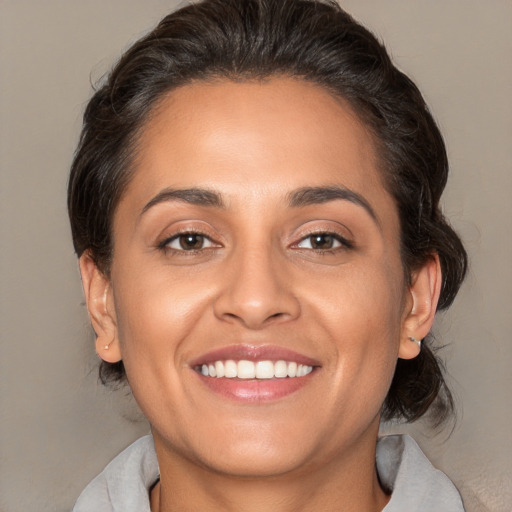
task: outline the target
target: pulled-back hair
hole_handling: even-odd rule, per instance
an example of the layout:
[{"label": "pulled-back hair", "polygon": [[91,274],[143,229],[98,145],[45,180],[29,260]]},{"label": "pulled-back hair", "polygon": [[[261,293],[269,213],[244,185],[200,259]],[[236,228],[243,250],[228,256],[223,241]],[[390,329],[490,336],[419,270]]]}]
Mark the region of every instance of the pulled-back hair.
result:
[{"label": "pulled-back hair", "polygon": [[[385,49],[374,36],[333,2],[328,0],[205,0],[185,7],[165,17],[154,30],[133,45],[123,56],[90,101],[85,111],[83,129],[71,170],[68,192],[68,206],[74,245],[78,257],[87,250],[103,274],[109,276],[113,246],[112,223],[115,209],[132,175],[138,137],[151,112],[165,93],[188,83],[222,78],[237,81],[258,80],[280,75],[309,81],[348,101],[372,133],[386,187],[396,202],[401,224],[401,251],[404,270],[408,277],[437,253],[441,262],[442,282],[439,309],[447,308],[453,301],[466,272],[467,258],[461,241],[443,217],[438,203],[447,180],[448,164],[443,139],[418,89],[410,79],[393,65]],[[453,402],[443,377],[441,366],[427,338],[418,357],[411,360],[399,360],[383,410],[383,419],[399,418],[412,421],[422,416],[437,397],[436,422],[444,419],[452,410]],[[123,362],[111,364],[102,361],[99,374],[103,383],[121,381],[125,378]]]}]

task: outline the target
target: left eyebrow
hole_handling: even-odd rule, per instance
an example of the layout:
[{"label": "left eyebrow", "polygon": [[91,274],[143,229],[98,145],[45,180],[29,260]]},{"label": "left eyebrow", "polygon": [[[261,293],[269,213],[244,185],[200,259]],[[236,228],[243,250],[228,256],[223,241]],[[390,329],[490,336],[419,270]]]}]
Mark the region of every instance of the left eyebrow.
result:
[{"label": "left eyebrow", "polygon": [[288,202],[291,207],[302,207],[311,205],[320,204],[336,200],[344,200],[355,204],[363,208],[380,227],[380,223],[378,217],[368,201],[361,195],[347,188],[338,186],[327,186],[323,187],[304,187],[296,190],[288,194]]},{"label": "left eyebrow", "polygon": [[142,215],[155,205],[165,202],[179,201],[201,206],[213,207],[222,209],[226,207],[220,194],[211,190],[203,188],[197,188],[179,189],[167,188],[161,191],[146,204],[142,210],[140,215]]}]

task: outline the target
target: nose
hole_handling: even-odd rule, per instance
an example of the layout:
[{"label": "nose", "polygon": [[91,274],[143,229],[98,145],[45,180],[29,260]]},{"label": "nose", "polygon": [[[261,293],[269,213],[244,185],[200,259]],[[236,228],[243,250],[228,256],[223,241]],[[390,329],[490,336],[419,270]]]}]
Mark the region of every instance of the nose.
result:
[{"label": "nose", "polygon": [[258,248],[254,250],[240,248],[237,254],[230,258],[227,271],[221,278],[223,282],[222,291],[217,297],[214,304],[214,310],[216,317],[225,321],[237,322],[252,330],[264,329],[267,325],[294,320],[300,315],[300,303],[293,293],[293,280],[282,255],[274,255],[270,249]]}]

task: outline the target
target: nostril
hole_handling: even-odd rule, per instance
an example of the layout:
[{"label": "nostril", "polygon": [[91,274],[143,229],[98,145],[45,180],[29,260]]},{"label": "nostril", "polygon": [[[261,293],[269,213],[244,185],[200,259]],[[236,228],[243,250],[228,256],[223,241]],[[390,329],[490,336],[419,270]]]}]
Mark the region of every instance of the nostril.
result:
[{"label": "nostril", "polygon": [[292,292],[278,280],[274,278],[272,272],[260,264],[256,273],[253,266],[245,272],[239,271],[233,274],[219,294],[214,300],[214,311],[217,318],[230,322],[240,322],[251,329],[260,329],[273,323],[286,321],[300,315],[300,303]]},{"label": "nostril", "polygon": [[252,329],[259,329],[275,322],[282,322],[294,316],[292,314],[285,312],[279,312],[270,314],[266,314],[261,311],[251,311],[229,312],[226,311],[220,316],[230,322],[241,322],[249,328]]}]

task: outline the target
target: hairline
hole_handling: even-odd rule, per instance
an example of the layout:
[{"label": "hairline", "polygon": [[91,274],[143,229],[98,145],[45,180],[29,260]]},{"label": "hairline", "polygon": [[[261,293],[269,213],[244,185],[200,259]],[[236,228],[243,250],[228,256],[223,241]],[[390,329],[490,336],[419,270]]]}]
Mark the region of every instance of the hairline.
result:
[{"label": "hairline", "polygon": [[398,208],[398,202],[392,190],[390,180],[386,178],[390,173],[383,141],[367,118],[372,114],[354,99],[350,99],[334,86],[308,76],[281,70],[267,72],[249,71],[239,73],[217,70],[200,75],[176,80],[176,84],[169,84],[167,88],[156,94],[136,125],[127,137],[124,152],[126,156],[121,173],[122,177],[109,218],[110,244],[109,255],[104,274],[109,277],[114,254],[115,239],[114,226],[114,218],[118,207],[137,170],[140,153],[140,144],[151,122],[163,109],[165,104],[175,91],[188,86],[205,84],[216,85],[228,82],[235,83],[266,83],[276,79],[288,79],[310,84],[322,89],[347,110],[348,115],[353,116],[360,124],[369,137],[373,150],[374,165],[382,185],[390,195],[397,209],[399,224],[399,246],[403,270],[406,283],[410,282],[412,269],[408,268],[403,241],[403,229],[401,217]]}]

